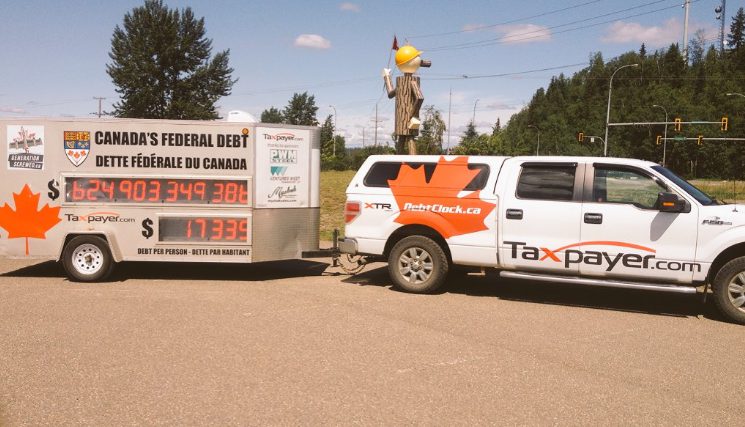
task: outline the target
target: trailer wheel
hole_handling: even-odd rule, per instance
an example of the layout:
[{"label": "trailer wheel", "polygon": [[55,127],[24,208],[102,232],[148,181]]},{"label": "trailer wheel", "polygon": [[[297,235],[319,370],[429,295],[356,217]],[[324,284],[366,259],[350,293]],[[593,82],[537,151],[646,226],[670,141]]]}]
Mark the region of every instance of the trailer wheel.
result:
[{"label": "trailer wheel", "polygon": [[430,293],[442,286],[448,273],[449,265],[448,259],[441,246],[431,239],[423,236],[409,236],[398,242],[391,250],[388,261],[389,274],[396,287],[405,291],[415,293]]},{"label": "trailer wheel", "polygon": [[739,257],[730,261],[719,270],[716,275],[713,284],[714,300],[716,305],[720,312],[729,320],[735,323],[745,324],[745,257]]},{"label": "trailer wheel", "polygon": [[62,264],[69,278],[74,281],[85,282],[92,282],[101,281],[108,277],[113,269],[114,264],[113,259],[106,240],[98,236],[81,235],[71,239],[64,248],[62,256]]}]

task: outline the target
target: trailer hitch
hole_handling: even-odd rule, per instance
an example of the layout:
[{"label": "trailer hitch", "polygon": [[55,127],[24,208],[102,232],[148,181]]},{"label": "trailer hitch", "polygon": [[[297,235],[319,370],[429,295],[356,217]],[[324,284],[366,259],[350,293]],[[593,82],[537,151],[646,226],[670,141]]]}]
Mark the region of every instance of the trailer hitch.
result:
[{"label": "trailer hitch", "polygon": [[339,267],[347,274],[353,275],[362,271],[368,262],[366,257],[362,255],[358,255],[342,254],[339,248],[339,230],[334,228],[331,248],[321,249],[314,251],[304,251],[301,255],[302,258],[332,258],[332,267]]}]

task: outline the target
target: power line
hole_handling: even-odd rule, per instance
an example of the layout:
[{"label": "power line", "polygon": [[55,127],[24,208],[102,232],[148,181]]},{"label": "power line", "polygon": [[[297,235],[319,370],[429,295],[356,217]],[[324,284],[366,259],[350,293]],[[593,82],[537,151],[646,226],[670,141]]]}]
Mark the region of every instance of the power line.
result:
[{"label": "power line", "polygon": [[447,80],[470,79],[476,79],[489,78],[513,76],[538,72],[554,70],[573,67],[588,65],[589,63],[585,61],[585,62],[549,67],[538,69],[504,73],[483,75],[473,75],[463,74],[456,77],[434,78],[422,78],[422,80],[430,81],[435,80]]},{"label": "power line", "polygon": [[270,88],[269,89],[252,91],[241,93],[231,95],[233,96],[251,96],[261,94],[271,94],[283,92],[287,92],[304,90],[322,88],[355,84],[368,81],[377,80],[377,77],[365,77],[367,78],[351,79],[325,82],[317,84],[312,84],[293,86]]},{"label": "power line", "polygon": [[[512,43],[528,40],[541,37],[545,37],[546,31],[592,21],[600,18],[644,7],[670,0],[658,0],[650,3],[600,15],[593,17],[531,31],[516,34],[506,37],[501,37],[486,39],[478,41],[422,49],[430,52],[434,51],[455,50],[488,46],[497,44]],[[583,25],[554,32],[550,34],[558,34],[590,28],[624,19],[648,15],[662,11],[676,8],[680,5],[676,5],[663,7],[649,11],[637,13],[591,24]],[[526,37],[520,37],[536,33],[537,35]],[[691,3],[697,2],[701,0],[691,0]]]},{"label": "power line", "polygon": [[499,26],[528,20],[562,12],[602,1],[604,0],[593,0],[579,4],[534,15],[505,21],[499,23],[480,26],[477,28],[438,33],[435,33],[420,35],[409,36],[408,39],[421,38],[425,38],[471,32],[477,30],[482,30],[490,28],[494,28]]}]

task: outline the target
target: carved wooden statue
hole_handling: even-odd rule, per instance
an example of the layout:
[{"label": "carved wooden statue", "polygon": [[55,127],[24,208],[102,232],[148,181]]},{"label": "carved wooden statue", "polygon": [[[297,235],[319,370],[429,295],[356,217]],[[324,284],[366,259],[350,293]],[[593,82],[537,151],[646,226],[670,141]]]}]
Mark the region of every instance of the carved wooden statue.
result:
[{"label": "carved wooden statue", "polygon": [[420,86],[420,78],[413,75],[419,67],[430,67],[432,62],[421,59],[421,52],[409,45],[405,45],[397,50],[395,57],[397,66],[403,75],[396,78],[396,88],[392,86],[389,68],[383,69],[383,76],[389,98],[395,98],[395,133],[397,137],[397,144],[396,149],[397,153],[402,153],[408,149],[408,154],[416,154],[416,147],[414,139],[417,135],[421,122],[419,118],[419,112],[424,98]]}]

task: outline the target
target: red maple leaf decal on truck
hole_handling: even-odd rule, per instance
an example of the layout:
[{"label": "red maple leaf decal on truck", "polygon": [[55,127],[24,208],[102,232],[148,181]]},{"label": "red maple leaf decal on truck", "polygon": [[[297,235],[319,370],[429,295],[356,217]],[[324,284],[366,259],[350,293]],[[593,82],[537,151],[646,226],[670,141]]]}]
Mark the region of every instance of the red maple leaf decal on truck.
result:
[{"label": "red maple leaf decal on truck", "polygon": [[424,165],[415,168],[403,163],[396,179],[388,181],[400,211],[395,221],[401,224],[419,224],[429,226],[446,238],[488,229],[483,220],[494,210],[496,205],[480,200],[480,189],[461,197],[457,197],[479,173],[479,169],[468,169],[468,157],[463,156],[448,161],[441,156],[428,183],[426,179]]},{"label": "red maple leaf decal on truck", "polygon": [[40,193],[33,193],[30,189],[28,185],[25,185],[20,193],[14,193],[15,210],[6,203],[0,209],[0,226],[8,232],[8,239],[26,237],[26,255],[29,254],[28,238],[36,238],[45,239],[45,233],[55,225],[61,221],[59,217],[60,207],[51,207],[47,203],[41,210],[37,210],[40,196]]}]

